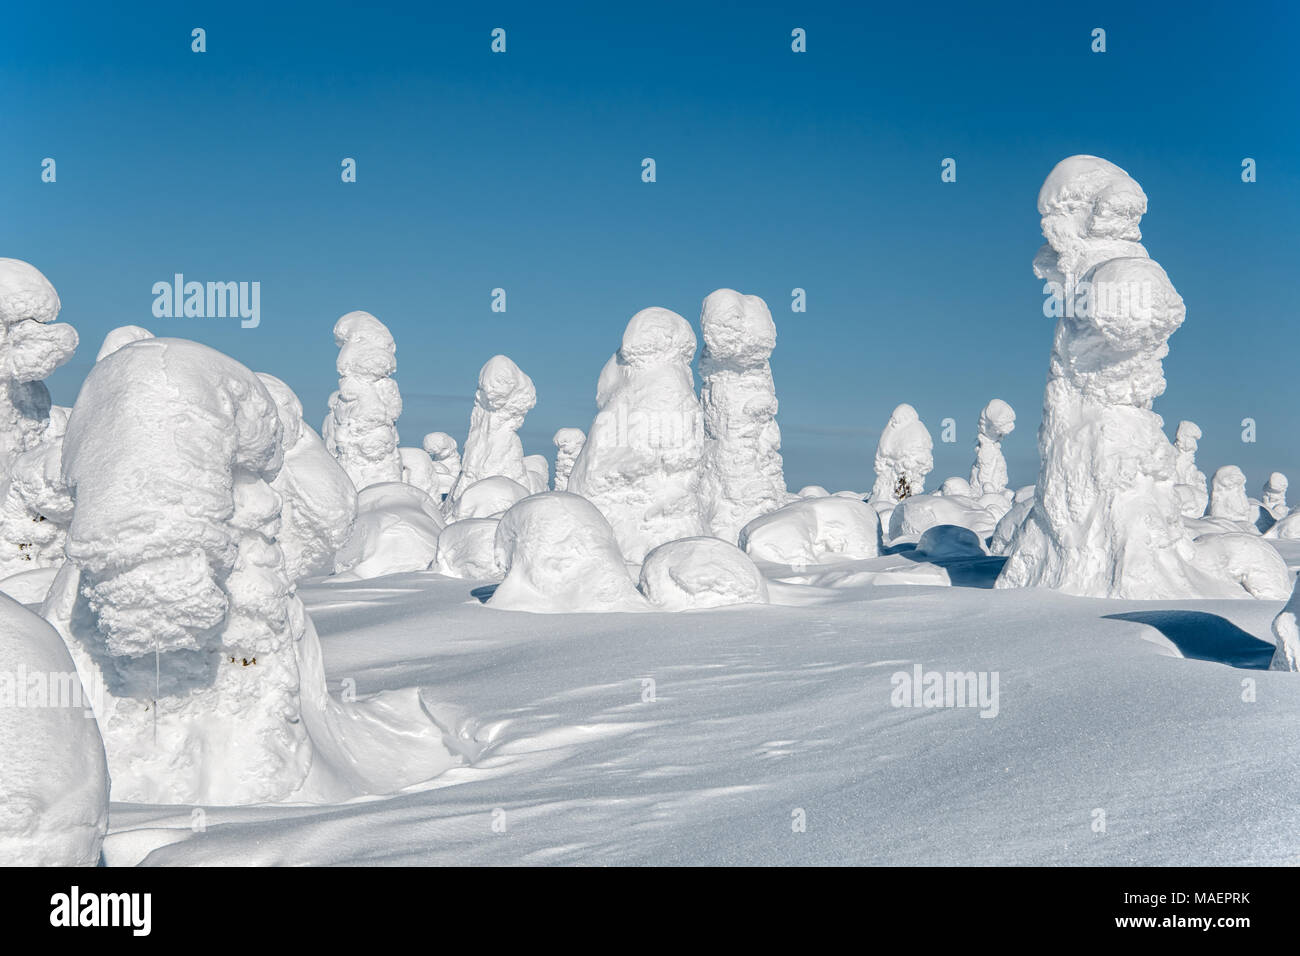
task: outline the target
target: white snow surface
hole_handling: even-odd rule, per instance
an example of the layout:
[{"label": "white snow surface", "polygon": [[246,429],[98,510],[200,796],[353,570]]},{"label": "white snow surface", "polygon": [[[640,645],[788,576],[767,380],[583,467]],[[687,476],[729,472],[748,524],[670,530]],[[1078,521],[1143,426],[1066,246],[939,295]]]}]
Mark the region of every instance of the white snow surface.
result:
[{"label": "white snow surface", "polygon": [[[1079,598],[1048,590],[988,590],[999,559],[985,557],[979,586],[771,586],[789,604],[669,613],[538,615],[489,608],[469,594],[475,583],[419,572],[354,584],[326,580],[303,586],[304,600],[319,628],[330,687],[353,678],[360,694],[417,694],[455,758],[451,769],[386,795],[325,806],[283,805],[206,809],[206,830],[193,832],[190,807],[114,803],[104,857],[111,865],[262,864],[924,864],[1159,865],[1296,864],[1300,858],[1293,822],[1300,767],[1294,674],[1270,672],[1270,624],[1281,601],[1134,601]],[[977,708],[892,707],[893,679],[919,665],[927,671],[997,673],[998,716],[982,719]],[[1090,830],[1094,807],[1107,808],[1108,828],[1102,839]],[[1242,678],[1256,681],[1257,700],[1242,703]],[[806,832],[791,832],[796,809],[806,815]]]},{"label": "white snow surface", "polygon": [[553,437],[553,443],[556,448],[554,491],[565,491],[575,462],[586,440],[586,435],[580,428],[566,427],[558,430]]}]

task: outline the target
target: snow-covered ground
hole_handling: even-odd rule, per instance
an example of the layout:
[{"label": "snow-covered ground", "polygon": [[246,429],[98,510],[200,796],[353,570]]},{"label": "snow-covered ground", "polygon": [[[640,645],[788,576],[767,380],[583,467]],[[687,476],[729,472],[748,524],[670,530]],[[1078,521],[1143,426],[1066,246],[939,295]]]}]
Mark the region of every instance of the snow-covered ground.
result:
[{"label": "snow-covered ground", "polygon": [[[1046,590],[992,590],[1002,558],[952,563],[953,587],[870,584],[830,588],[773,584],[773,604],[676,613],[528,614],[484,606],[487,584],[418,571],[351,583],[318,579],[300,590],[321,637],[330,692],[337,698],[354,682],[360,701],[380,692],[414,688],[443,733],[453,767],[401,792],[338,804],[197,808],[112,804],[104,855],[108,864],[970,864],[1292,864],[1300,862],[1300,704],[1292,674],[1267,670],[1273,651],[1270,623],[1283,602],[1238,600],[1157,602],[1078,598]],[[996,673],[997,716],[985,718],[978,707],[894,707],[893,674],[927,671]],[[860,562],[861,567],[905,563],[905,555]]]}]

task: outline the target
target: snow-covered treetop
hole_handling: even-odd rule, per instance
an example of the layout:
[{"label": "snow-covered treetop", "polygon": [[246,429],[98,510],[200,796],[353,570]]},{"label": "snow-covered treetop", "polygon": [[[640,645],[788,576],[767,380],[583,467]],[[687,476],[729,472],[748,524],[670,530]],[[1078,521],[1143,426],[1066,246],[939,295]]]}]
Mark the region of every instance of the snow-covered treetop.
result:
[{"label": "snow-covered treetop", "polygon": [[701,329],[710,360],[731,363],[741,367],[759,366],[768,360],[776,345],[776,328],[766,303],[757,295],[746,295],[724,287],[713,292],[704,300],[701,316]]},{"label": "snow-covered treetop", "polygon": [[529,410],[533,409],[537,399],[535,387],[530,377],[505,355],[497,355],[488,360],[480,371],[475,398],[476,405],[487,411],[505,416],[521,423]]},{"label": "snow-covered treetop", "polygon": [[1016,421],[1015,413],[1012,407],[1006,402],[1000,399],[993,399],[982,410],[979,421],[979,434],[992,441],[1000,441],[1014,430]]},{"label": "snow-covered treetop", "polygon": [[342,316],[336,323],[333,331],[336,344],[340,349],[336,366],[341,377],[353,376],[369,379],[377,379],[389,376],[396,370],[395,342],[387,327],[369,312],[353,311]]},{"label": "snow-covered treetop", "polygon": [[1072,287],[1088,268],[1104,260],[1124,256],[1146,256],[1141,244],[1140,218],[1147,210],[1147,197],[1138,184],[1123,169],[1108,161],[1092,155],[1076,155],[1061,161],[1046,178],[1037,201],[1046,244],[1034,261],[1035,274],[1041,278],[1062,281]]},{"label": "snow-covered treetop", "polygon": [[101,360],[119,349],[132,342],[155,337],[148,329],[134,325],[126,325],[111,330],[105,337],[96,357],[96,362]]},{"label": "snow-covered treetop", "polygon": [[1176,432],[1175,444],[1180,451],[1187,452],[1196,452],[1198,440],[1202,437],[1202,432],[1199,426],[1193,422],[1185,420],[1179,422]]},{"label": "snow-covered treetop", "polygon": [[448,458],[457,451],[457,442],[452,436],[444,432],[432,432],[424,436],[422,443],[422,449],[435,460],[439,461]]},{"label": "snow-covered treetop", "polygon": [[42,380],[71,357],[78,343],[78,335],[73,327],[64,323],[55,324],[61,305],[55,289],[42,273],[33,266],[21,260],[0,258],[0,322],[3,326],[3,356],[6,367],[1,371],[15,381],[22,383]]},{"label": "snow-covered treetop", "polygon": [[559,449],[578,449],[585,443],[586,436],[582,429],[574,427],[566,427],[558,429],[553,437],[553,444]]},{"label": "snow-covered treetop", "polygon": [[618,355],[622,363],[634,368],[647,367],[676,362],[689,364],[694,357],[696,342],[694,331],[683,317],[667,308],[651,307],[636,313],[626,327]]}]

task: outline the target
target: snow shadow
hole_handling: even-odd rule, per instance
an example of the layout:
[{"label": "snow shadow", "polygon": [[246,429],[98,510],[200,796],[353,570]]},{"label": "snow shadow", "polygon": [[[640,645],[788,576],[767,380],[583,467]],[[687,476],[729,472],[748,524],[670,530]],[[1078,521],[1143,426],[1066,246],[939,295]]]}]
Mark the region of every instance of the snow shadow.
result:
[{"label": "snow shadow", "polygon": [[1121,620],[1143,624],[1153,627],[1171,641],[1185,658],[1212,661],[1239,668],[1268,670],[1275,648],[1272,643],[1261,640],[1220,616],[1200,611],[1170,610],[1148,611],[1135,611],[1106,615],[1105,619]]}]

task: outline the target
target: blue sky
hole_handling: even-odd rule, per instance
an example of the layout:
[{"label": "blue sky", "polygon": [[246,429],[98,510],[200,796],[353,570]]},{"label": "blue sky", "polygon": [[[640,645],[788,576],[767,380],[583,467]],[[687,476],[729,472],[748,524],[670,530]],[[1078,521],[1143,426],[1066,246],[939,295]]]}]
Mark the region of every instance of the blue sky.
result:
[{"label": "blue sky", "polygon": [[[1292,4],[1104,4],[718,5],[314,4],[293,12],[262,3],[17,6],[7,12],[0,54],[0,254],[30,260],[54,282],[84,345],[50,381],[56,402],[71,403],[105,332],[124,323],[203,341],[291,384],[318,425],[334,382],[333,320],[362,308],[386,322],[397,340],[404,444],[436,428],[464,438],[477,370],[495,352],[510,354],[536,381],[540,400],[522,432],[527,451],[551,454],[554,429],[591,422],[596,376],[634,312],[653,304],[677,310],[697,325],[702,297],[722,285],[765,297],[779,326],[775,369],[788,483],[869,490],[878,431],[897,402],[913,403],[936,437],[936,478],[968,472],[978,410],[993,396],[1013,403],[1021,424],[1005,445],[1016,485],[1036,477],[1035,436],[1052,330],[1029,264],[1040,242],[1035,197],[1046,172],[1065,155],[1094,152],[1128,169],[1151,197],[1143,239],[1188,303],[1188,321],[1171,341],[1167,394],[1156,404],[1170,432],[1181,417],[1203,426],[1201,468],[1241,464],[1254,490],[1274,468],[1300,480],[1295,284],[1300,243],[1300,87],[1292,49],[1300,18]],[[151,286],[180,271],[187,279],[261,282],[262,325],[245,330],[233,319],[155,319]],[[939,421],[957,419],[957,443],[939,443]],[[507,54],[489,52],[492,28],[507,29]],[[190,52],[191,28],[206,28],[208,53]],[[358,182],[340,182],[341,158],[357,159]],[[792,28],[807,30],[808,53],[790,52]],[[1107,29],[1107,53],[1090,52],[1092,28]],[[57,183],[40,182],[42,158],[57,159]],[[957,159],[957,183],[940,182],[942,158]],[[1242,444],[1242,418],[1257,420],[1258,443]],[[807,313],[790,312],[792,288],[807,290]],[[507,289],[507,313],[489,310],[494,287]],[[1241,182],[1242,158],[1257,160],[1258,182]],[[641,182],[642,158],[656,159],[657,183]]]}]

